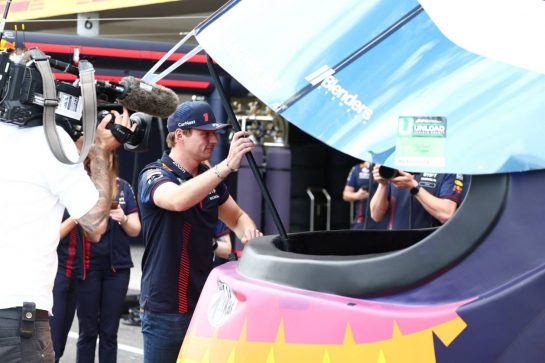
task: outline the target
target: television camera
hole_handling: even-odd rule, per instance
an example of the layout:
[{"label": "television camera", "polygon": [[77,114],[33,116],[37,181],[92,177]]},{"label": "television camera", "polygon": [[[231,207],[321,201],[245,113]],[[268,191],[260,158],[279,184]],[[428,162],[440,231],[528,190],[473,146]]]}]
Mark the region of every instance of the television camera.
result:
[{"label": "television camera", "polygon": [[[123,105],[132,111],[142,111],[130,115],[131,122],[137,126],[134,131],[112,122],[107,126],[119,142],[125,144],[126,149],[137,152],[148,150],[150,127],[153,116],[165,117],[174,111],[178,103],[177,95],[171,90],[160,86],[147,84],[132,77],[124,77],[120,83],[94,80],[94,71],[90,63],[84,61],[87,68],[93,72],[91,84],[94,84],[94,97],[85,96],[79,68],[69,64],[49,58],[35,47],[22,55],[21,60],[15,51],[5,51],[0,54],[0,121],[23,127],[30,127],[44,124],[45,107],[55,106],[54,113],[55,123],[60,126],[75,140],[84,134],[84,116],[86,112],[97,115],[94,128],[107,113],[114,109],[122,112]],[[50,79],[53,79],[50,67],[76,75],[76,80],[71,83],[54,79],[54,92],[57,97],[45,97],[44,81],[48,83],[43,73],[50,73]],[[37,60],[48,60],[49,65],[46,71],[38,66]]]}]

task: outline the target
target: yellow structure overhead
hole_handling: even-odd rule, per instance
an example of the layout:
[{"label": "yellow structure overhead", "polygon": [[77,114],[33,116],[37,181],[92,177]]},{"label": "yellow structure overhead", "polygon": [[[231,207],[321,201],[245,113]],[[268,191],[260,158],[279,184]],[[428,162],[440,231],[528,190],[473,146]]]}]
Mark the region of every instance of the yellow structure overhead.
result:
[{"label": "yellow structure overhead", "polygon": [[[59,16],[69,14],[73,14],[99,11],[163,3],[172,2],[177,0],[88,0],[13,0],[9,9],[7,21],[18,21]],[[0,14],[4,12],[5,2],[0,5]]]}]

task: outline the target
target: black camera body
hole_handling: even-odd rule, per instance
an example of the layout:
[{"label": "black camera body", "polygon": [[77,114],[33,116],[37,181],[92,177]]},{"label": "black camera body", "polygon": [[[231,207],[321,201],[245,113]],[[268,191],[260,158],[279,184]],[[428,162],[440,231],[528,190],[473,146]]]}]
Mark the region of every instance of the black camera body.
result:
[{"label": "black camera body", "polygon": [[0,56],[0,66],[3,71],[1,75],[0,90],[0,96],[3,101],[0,104],[0,118],[6,122],[15,124],[22,127],[26,126],[36,120],[41,120],[43,108],[35,100],[38,92],[42,91],[42,81],[39,71],[34,67],[28,67],[22,64],[16,64],[10,61],[8,53],[2,53]]},{"label": "black camera body", "polygon": [[[5,51],[0,54],[0,122],[10,123],[22,127],[31,127],[43,124],[43,108],[44,102],[42,77],[35,64],[31,62],[24,64],[14,62],[9,58],[12,53]],[[58,105],[55,111],[55,122],[65,130],[75,142],[83,133],[82,119],[83,101],[80,88],[77,82],[71,83],[56,80],[55,85],[57,93]],[[119,112],[123,112],[123,106],[116,102],[117,98],[122,97],[127,90],[99,80],[96,84],[97,106],[97,125],[102,119],[105,111],[107,113],[114,109]],[[136,117],[137,126],[135,131],[125,130],[127,134],[120,142],[127,143],[132,147],[124,147],[134,152],[149,150],[148,140],[151,117]]]},{"label": "black camera body", "polygon": [[[133,131],[121,125],[116,124],[113,122],[108,123],[107,127],[118,142],[124,144],[125,149],[130,151],[139,152],[148,150],[148,142],[150,135],[150,124],[152,120],[152,116],[139,112],[131,114],[130,118],[131,126],[136,124],[135,130]],[[97,113],[98,124],[103,118],[110,114],[110,110],[102,110]],[[121,113],[122,109],[117,111]],[[114,117],[112,113],[112,121]]]},{"label": "black camera body", "polygon": [[399,170],[382,165],[379,168],[378,172],[381,177],[387,180],[389,180],[398,176],[399,176]]}]

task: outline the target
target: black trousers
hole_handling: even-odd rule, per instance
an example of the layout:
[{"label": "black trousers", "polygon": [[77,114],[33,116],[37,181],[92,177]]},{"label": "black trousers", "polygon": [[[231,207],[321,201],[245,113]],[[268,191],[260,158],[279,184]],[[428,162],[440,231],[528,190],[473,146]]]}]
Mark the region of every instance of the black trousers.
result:
[{"label": "black trousers", "polygon": [[80,282],[78,289],[77,311],[79,326],[79,336],[77,344],[77,363],[95,363],[95,352],[98,336],[99,340],[99,362],[104,363],[112,363],[117,361],[117,336],[120,320],[125,304],[125,298],[128,288],[130,276],[130,269],[124,269],[114,272],[110,270],[93,270],[89,269],[85,280]]},{"label": "black trousers", "polygon": [[35,322],[35,333],[30,337],[21,337],[19,332],[21,319],[21,310],[16,308],[0,309],[0,362],[5,363],[54,363],[55,357],[53,349],[49,324],[47,316],[38,317]]}]

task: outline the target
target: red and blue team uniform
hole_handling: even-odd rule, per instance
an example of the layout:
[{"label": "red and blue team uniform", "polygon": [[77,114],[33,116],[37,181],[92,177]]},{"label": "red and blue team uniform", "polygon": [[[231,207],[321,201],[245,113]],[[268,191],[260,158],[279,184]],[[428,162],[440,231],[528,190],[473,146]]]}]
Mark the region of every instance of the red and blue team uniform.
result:
[{"label": "red and blue team uniform", "polygon": [[[388,229],[398,230],[401,229],[412,229],[434,227],[439,226],[442,224],[430,215],[418,201],[411,195],[409,190],[396,188],[389,184],[389,200],[390,206],[385,219],[388,221]],[[415,178],[420,186],[436,197],[449,199],[455,202],[459,205],[463,199],[466,182],[462,174],[415,173]]]},{"label": "red and blue team uniform", "polygon": [[[133,266],[130,250],[130,245],[138,240],[127,235],[118,222],[110,218],[106,232],[102,236],[99,242],[87,244],[84,259],[85,275],[79,286],[77,309],[80,332],[77,345],[77,352],[78,362],[94,362],[97,337],[99,337],[99,351],[100,361],[115,361],[117,356],[117,334],[119,326],[119,321],[125,307],[125,299],[128,289],[130,277],[130,270]],[[127,216],[138,211],[136,200],[130,184],[121,178],[117,178],[117,194],[114,198]]]},{"label": "red and blue team uniform", "polygon": [[354,213],[351,228],[356,230],[365,229],[387,229],[387,221],[375,222],[370,216],[370,211],[368,211],[368,204],[375,192],[378,184],[372,180],[372,172],[370,168],[370,164],[366,162],[362,162],[352,167],[347,178],[346,185],[354,188],[354,192],[362,188],[370,193],[368,199],[361,200],[354,202]]},{"label": "red and blue team uniform", "polygon": [[[83,277],[85,272],[85,268],[83,263],[85,250],[84,246],[89,244],[80,226],[76,225],[64,238],[60,240],[57,248],[58,262],[58,268],[53,289],[53,305],[52,314],[49,318],[51,332],[56,361],[58,362],[64,351],[68,335],[75,315],[79,282]],[[69,218],[69,213],[65,209],[63,221]]]},{"label": "red and blue team uniform", "polygon": [[[142,309],[156,313],[172,314],[177,313],[192,313],[199,297],[207,277],[212,268],[212,242],[218,218],[218,207],[230,197],[227,186],[222,182],[201,201],[190,209],[178,212],[166,210],[155,205],[153,201],[153,194],[157,187],[166,182],[182,183],[192,178],[192,175],[175,164],[173,160],[165,153],[161,159],[148,165],[141,171],[139,179],[139,196],[138,200],[142,226],[142,234],[145,245],[145,249],[142,261],[142,275],[140,303]],[[199,175],[209,169],[202,163],[198,169]]]}]

